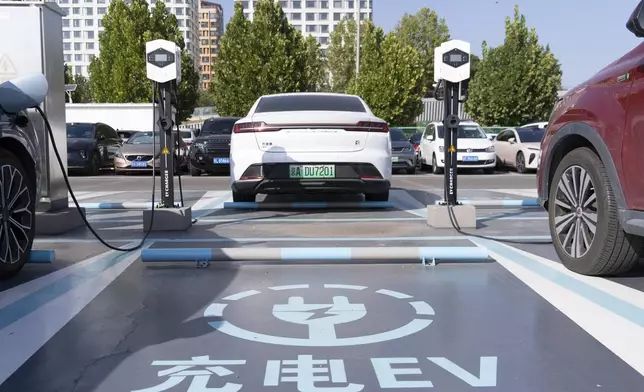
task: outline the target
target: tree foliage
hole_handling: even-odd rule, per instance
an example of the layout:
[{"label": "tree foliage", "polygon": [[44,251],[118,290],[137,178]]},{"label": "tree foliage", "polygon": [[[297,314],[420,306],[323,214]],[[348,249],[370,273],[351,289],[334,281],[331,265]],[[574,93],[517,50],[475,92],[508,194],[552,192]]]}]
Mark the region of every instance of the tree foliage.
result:
[{"label": "tree foliage", "polygon": [[[330,90],[337,93],[344,93],[348,90],[355,78],[356,74],[356,40],[357,26],[355,20],[345,18],[336,26],[330,36],[329,44],[327,50],[327,68],[331,76]],[[365,33],[362,29],[360,33],[361,43],[362,48],[365,37]]]},{"label": "tree foliage", "polygon": [[[64,64],[64,74],[65,72],[64,83],[67,84],[76,84],[76,89],[71,93],[72,103],[88,103],[92,102],[91,86],[88,78],[82,75],[73,75],[70,67],[66,64]],[[69,97],[66,91],[65,94],[65,102],[69,102]]]},{"label": "tree foliage", "polygon": [[423,68],[425,72],[423,84],[426,93],[431,88],[434,81],[434,50],[443,43],[450,40],[450,33],[446,22],[444,18],[440,18],[436,12],[428,8],[421,8],[415,15],[405,14],[398,23],[394,31],[400,41],[404,45],[408,45],[417,50],[421,57]]},{"label": "tree foliage", "polygon": [[278,3],[270,0],[259,0],[256,6],[252,23],[244,17],[242,4],[236,1],[234,12],[220,41],[220,49],[217,62],[213,64],[213,78],[210,89],[218,114],[225,116],[244,116],[259,96],[270,94],[290,92],[316,91],[323,87],[321,76],[325,74],[319,69],[321,53],[318,45],[314,45],[310,39],[304,39],[301,33],[290,24]]},{"label": "tree foliage", "polygon": [[539,45],[538,37],[535,29],[528,29],[525,17],[520,14],[518,6],[515,6],[514,19],[506,18],[506,35],[503,45],[490,49],[484,41],[483,46],[483,57],[477,67],[476,75],[470,84],[470,95],[464,109],[479,122],[485,124],[519,125],[547,119],[556,101],[558,88],[561,84],[562,74],[560,64],[548,46]]},{"label": "tree foliage", "polygon": [[422,56],[414,47],[404,44],[395,33],[390,33],[385,36],[381,28],[375,26],[368,21],[363,23],[364,38],[361,45],[360,71],[358,77],[350,85],[349,92],[361,96],[371,108],[375,115],[385,120],[390,124],[403,125],[412,124],[414,120],[422,111],[422,98],[424,94],[426,73]]},{"label": "tree foliage", "polygon": [[157,2],[151,14],[148,4],[145,0],[134,0],[128,5],[122,0],[113,0],[103,18],[104,31],[99,38],[100,55],[94,58],[89,68],[92,95],[95,102],[134,103],[151,102],[152,88],[146,73],[145,42],[155,39],[165,39],[175,42],[182,50],[182,79],[178,87],[176,109],[177,107],[177,119],[179,123],[189,118],[197,102],[199,77],[193,59],[185,48],[185,44],[181,31],[179,30],[176,17],[167,10],[163,2]]}]

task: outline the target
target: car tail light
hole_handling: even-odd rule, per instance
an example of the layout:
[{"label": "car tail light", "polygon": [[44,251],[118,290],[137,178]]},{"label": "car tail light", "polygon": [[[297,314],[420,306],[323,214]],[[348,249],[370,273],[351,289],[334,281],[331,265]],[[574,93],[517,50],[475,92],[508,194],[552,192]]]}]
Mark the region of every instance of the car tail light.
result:
[{"label": "car tail light", "polygon": [[386,133],[390,131],[389,130],[387,123],[377,122],[358,122],[355,128],[350,129],[356,131],[377,132],[382,132]]},{"label": "car tail light", "polygon": [[234,133],[244,133],[265,132],[271,132],[278,131],[280,128],[269,127],[266,123],[262,122],[249,122],[247,123],[239,123],[234,125],[233,130]]},{"label": "car tail light", "polygon": [[414,144],[413,147],[415,151],[419,151],[420,147],[420,145],[418,144]]}]

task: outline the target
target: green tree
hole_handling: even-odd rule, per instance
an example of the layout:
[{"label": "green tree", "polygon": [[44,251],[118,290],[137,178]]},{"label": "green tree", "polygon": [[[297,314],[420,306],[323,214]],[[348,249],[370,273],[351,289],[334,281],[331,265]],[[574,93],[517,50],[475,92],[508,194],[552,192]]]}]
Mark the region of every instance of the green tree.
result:
[{"label": "green tree", "polygon": [[[327,59],[326,64],[328,70],[331,75],[331,91],[338,93],[344,93],[348,90],[356,75],[356,34],[357,26],[355,20],[343,19],[334,29],[330,36],[330,41],[327,50]],[[365,33],[361,29],[361,41],[364,40]]]},{"label": "green tree", "polygon": [[483,56],[477,67],[476,74],[470,84],[470,93],[464,109],[479,122],[485,124],[519,125],[531,122],[547,119],[556,101],[558,88],[561,84],[562,73],[560,65],[549,47],[540,45],[535,28],[528,29],[525,17],[519,13],[519,7],[515,5],[514,18],[506,18],[506,33],[504,43],[496,48],[488,48],[484,41],[482,48]]},{"label": "green tree", "polygon": [[236,2],[234,13],[220,42],[219,56],[213,67],[214,76],[210,88],[218,115],[244,116],[259,96],[278,93],[307,91],[320,89],[320,72],[314,69],[320,62],[319,48],[303,38],[302,34],[289,23],[279,4],[271,0],[259,0],[256,6],[252,24],[244,17],[242,5]]},{"label": "green tree", "polygon": [[[66,64],[64,65],[65,79],[65,84],[75,84],[76,88],[71,94],[73,104],[74,103],[88,103],[92,102],[91,86],[88,78],[82,75],[73,75],[69,66]],[[65,102],[69,102],[69,97],[67,93],[65,93]]]},{"label": "green tree", "polygon": [[326,70],[326,62],[322,55],[320,45],[316,38],[308,34],[304,42],[305,75],[305,79],[307,83],[305,90],[310,92],[319,91],[328,91],[328,82]]},{"label": "green tree", "polygon": [[450,33],[446,22],[444,18],[440,18],[436,12],[428,8],[421,8],[415,15],[405,14],[398,23],[394,31],[402,44],[410,46],[417,50],[421,57],[425,73],[423,85],[425,86],[425,93],[431,89],[434,82],[434,50],[443,43],[450,40]]},{"label": "green tree", "polygon": [[352,82],[349,91],[362,97],[370,107],[375,115],[385,120],[390,124],[403,125],[412,124],[417,116],[422,112],[422,99],[425,89],[425,73],[422,55],[412,46],[404,44],[395,33],[390,33],[384,36],[381,28],[373,26],[372,22],[365,22],[364,27],[365,36],[361,45],[360,72],[356,80]]}]

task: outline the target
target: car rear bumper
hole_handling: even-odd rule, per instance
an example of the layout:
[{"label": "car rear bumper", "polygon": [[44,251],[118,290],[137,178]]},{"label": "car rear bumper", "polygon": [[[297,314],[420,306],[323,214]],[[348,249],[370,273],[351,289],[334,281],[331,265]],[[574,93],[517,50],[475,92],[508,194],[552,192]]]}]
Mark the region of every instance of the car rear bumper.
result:
[{"label": "car rear bumper", "polygon": [[[255,164],[248,167],[240,178],[232,182],[231,187],[233,191],[238,193],[269,194],[334,193],[380,193],[387,192],[391,186],[389,180],[381,176],[378,170],[374,165],[366,163],[328,163],[335,166],[335,176],[331,178],[289,178],[290,163],[266,163],[264,164]],[[297,165],[308,165],[298,161]],[[317,162],[312,165],[326,165]]]},{"label": "car rear bumper", "polygon": [[415,152],[411,152],[407,153],[392,153],[392,169],[403,169],[415,167],[416,163],[417,157]]}]

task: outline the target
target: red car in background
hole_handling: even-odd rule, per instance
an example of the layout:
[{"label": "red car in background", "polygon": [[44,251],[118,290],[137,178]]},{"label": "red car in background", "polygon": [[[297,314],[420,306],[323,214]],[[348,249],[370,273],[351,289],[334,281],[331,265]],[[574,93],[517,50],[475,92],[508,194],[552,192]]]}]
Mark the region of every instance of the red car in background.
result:
[{"label": "red car in background", "polygon": [[[581,274],[598,276],[619,274],[635,268],[644,251],[644,42],[600,71],[586,82],[570,91],[558,102],[551,115],[541,146],[541,153],[537,178],[539,198],[549,214],[550,229],[556,251],[565,267]],[[644,0],[636,8],[627,22],[627,28],[638,37],[644,37]]]}]

